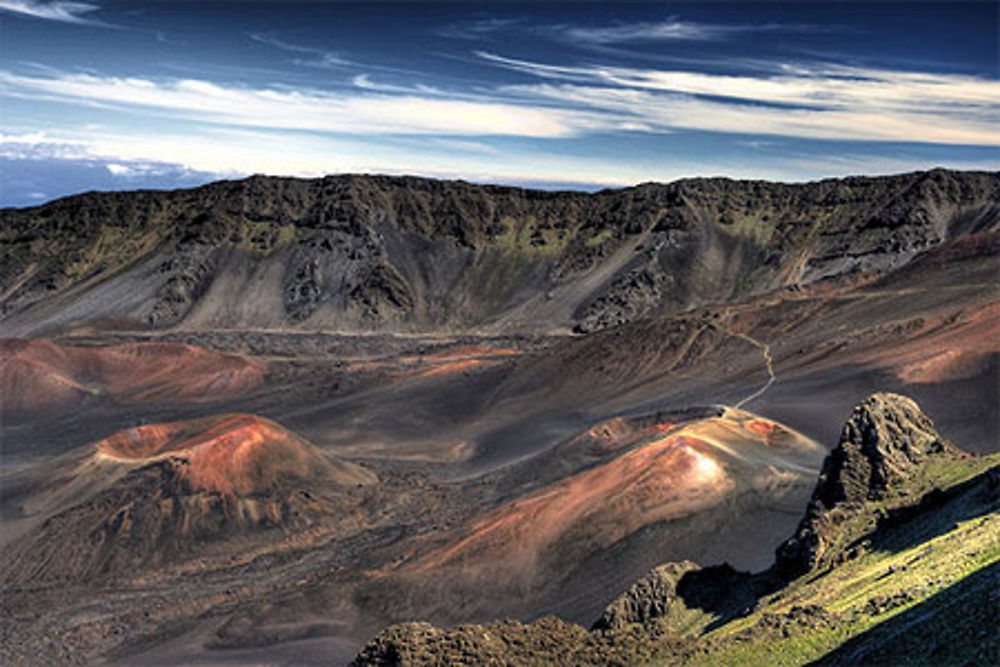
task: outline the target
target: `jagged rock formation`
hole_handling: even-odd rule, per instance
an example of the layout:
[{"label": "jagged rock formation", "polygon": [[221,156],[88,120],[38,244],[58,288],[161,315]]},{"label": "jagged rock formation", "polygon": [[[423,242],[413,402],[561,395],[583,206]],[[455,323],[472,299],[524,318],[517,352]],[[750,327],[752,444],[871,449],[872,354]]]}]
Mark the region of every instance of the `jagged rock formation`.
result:
[{"label": "jagged rock formation", "polygon": [[561,326],[589,332],[633,320],[830,277],[900,268],[919,252],[959,236],[996,230],[1000,221],[1000,177],[995,174],[936,170],[890,177],[838,179],[798,185],[719,179],[695,179],[593,193],[549,192],[402,177],[340,176],[314,180],[260,177],[171,192],[89,193],[33,208],[0,210],[0,322],[19,335],[60,327],[116,321],[144,327],[286,327],[426,331],[444,327],[542,331]]},{"label": "jagged rock formation", "polygon": [[507,620],[483,625],[465,624],[443,630],[426,623],[407,623],[393,626],[368,643],[351,663],[352,667],[402,665],[589,665],[600,666],[656,663],[687,650],[692,643],[661,627],[650,627],[635,631],[635,627],[612,631],[589,632],[580,626],[552,616],[547,616],[528,624]]},{"label": "jagged rock formation", "polygon": [[650,620],[664,616],[676,597],[678,583],[683,575],[699,568],[695,563],[687,561],[676,563],[668,563],[657,567],[630,587],[610,604],[593,626],[594,630],[619,629],[634,623],[645,623]]},{"label": "jagged rock formation", "polygon": [[777,567],[787,576],[797,576],[824,564],[839,554],[831,547],[850,543],[858,535],[852,535],[854,525],[849,519],[873,513],[875,503],[885,500],[894,494],[904,493],[920,465],[930,457],[955,457],[963,455],[937,433],[931,421],[910,398],[888,393],[874,394],[857,406],[845,425],[838,445],[824,461],[817,486],[803,520],[794,536],[780,546],[777,553]]},{"label": "jagged rock formation", "polygon": [[929,456],[956,451],[939,435],[931,421],[911,398],[889,393],[874,394],[857,407],[845,425],[837,448],[832,451],[823,467],[814,500],[827,508],[843,502],[854,503],[885,498],[892,483],[904,481],[913,469]]},{"label": "jagged rock formation", "polygon": [[554,617],[547,617],[537,621],[529,626],[512,620],[503,621],[484,626],[463,625],[447,630],[442,630],[427,623],[408,623],[395,626],[368,644],[351,665],[377,665],[381,666],[431,664],[439,665],[478,664],[510,665],[517,664],[553,664],[565,662],[567,648],[585,639],[587,633],[584,629]]}]

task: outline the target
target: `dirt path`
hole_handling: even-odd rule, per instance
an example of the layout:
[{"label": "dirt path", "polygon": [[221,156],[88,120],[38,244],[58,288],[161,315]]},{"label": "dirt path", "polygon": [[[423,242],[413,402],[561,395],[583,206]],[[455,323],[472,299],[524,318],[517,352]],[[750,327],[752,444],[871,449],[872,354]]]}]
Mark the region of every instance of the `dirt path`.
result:
[{"label": "dirt path", "polygon": [[773,358],[771,354],[770,345],[748,335],[743,333],[738,333],[731,330],[728,326],[716,323],[715,325],[729,336],[739,338],[760,349],[765,363],[765,367],[768,377],[767,381],[759,388],[736,403],[733,407],[739,409],[764,394],[773,384],[776,380],[776,377],[773,366]]},{"label": "dirt path", "polygon": [[759,348],[764,358],[768,378],[764,385],[735,404],[734,408],[741,408],[748,403],[758,398],[766,392],[776,380],[776,376],[773,367],[773,360],[770,349],[770,345],[762,342],[745,334],[733,334]]}]

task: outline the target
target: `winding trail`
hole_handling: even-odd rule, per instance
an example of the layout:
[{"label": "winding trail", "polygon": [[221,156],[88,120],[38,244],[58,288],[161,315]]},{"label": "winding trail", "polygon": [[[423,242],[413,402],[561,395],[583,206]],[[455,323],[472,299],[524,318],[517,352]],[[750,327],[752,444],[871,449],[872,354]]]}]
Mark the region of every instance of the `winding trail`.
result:
[{"label": "winding trail", "polygon": [[732,331],[728,326],[720,324],[714,325],[730,336],[742,339],[761,350],[765,362],[765,366],[768,377],[767,381],[761,387],[734,404],[733,408],[740,409],[748,403],[758,398],[766,392],[773,384],[776,380],[776,376],[773,365],[773,358],[771,354],[770,344],[761,342],[761,341],[746,334]]},{"label": "winding trail", "polygon": [[745,340],[761,350],[765,363],[766,370],[768,374],[768,378],[764,385],[735,404],[735,408],[739,409],[748,403],[758,398],[766,392],[772,385],[776,379],[773,367],[773,360],[770,349],[770,345],[762,342],[745,334],[732,334]]}]

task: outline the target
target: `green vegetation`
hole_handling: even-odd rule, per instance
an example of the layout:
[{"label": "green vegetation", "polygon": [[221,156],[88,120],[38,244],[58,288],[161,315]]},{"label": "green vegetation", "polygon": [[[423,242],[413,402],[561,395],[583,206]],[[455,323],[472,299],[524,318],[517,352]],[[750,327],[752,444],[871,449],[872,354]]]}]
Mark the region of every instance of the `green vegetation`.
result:
[{"label": "green vegetation", "polygon": [[765,210],[758,210],[751,212],[745,212],[735,215],[731,215],[719,221],[726,225],[724,229],[733,235],[747,240],[756,245],[762,247],[768,244],[775,231],[775,224],[771,223]]},{"label": "green vegetation", "polygon": [[556,255],[565,249],[569,240],[569,232],[565,229],[560,229],[549,224],[543,224],[534,216],[528,216],[522,219],[515,219],[507,216],[501,220],[504,232],[491,237],[492,245],[505,251],[533,256]]},{"label": "green vegetation", "polygon": [[592,236],[586,239],[585,244],[588,247],[596,247],[601,245],[613,237],[615,231],[609,228],[606,228],[599,231]]},{"label": "green vegetation", "polygon": [[243,225],[241,246],[252,251],[255,251],[265,256],[281,247],[292,244],[296,241],[297,233],[295,225],[289,224],[281,225],[273,221],[243,221]]},{"label": "green vegetation", "polygon": [[[996,600],[991,615],[988,599],[985,605],[972,602],[979,595],[995,594],[1000,578],[1000,498],[989,499],[984,489],[972,489],[927,514],[873,534],[875,526],[870,526],[871,550],[840,565],[806,575],[761,600],[751,615],[728,622],[705,635],[700,649],[681,662],[692,665],[800,665],[817,660],[853,640],[853,652],[885,650],[884,641],[914,642],[914,634],[905,627],[887,637],[866,634],[915,609],[921,610],[914,622],[949,631],[974,632],[977,625],[991,632],[986,641],[960,642],[967,645],[939,647],[964,659],[978,659],[980,654],[997,657],[1000,645],[996,630]],[[954,486],[1000,463],[1000,454],[982,458],[943,462],[923,467],[902,490],[919,497],[916,491]],[[914,649],[913,664],[948,664]]]}]

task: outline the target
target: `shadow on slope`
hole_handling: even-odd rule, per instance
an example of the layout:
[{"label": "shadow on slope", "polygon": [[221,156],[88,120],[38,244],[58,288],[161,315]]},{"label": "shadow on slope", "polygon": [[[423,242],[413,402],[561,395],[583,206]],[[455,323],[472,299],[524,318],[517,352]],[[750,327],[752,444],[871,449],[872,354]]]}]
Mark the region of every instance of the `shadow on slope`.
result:
[{"label": "shadow on slope", "polygon": [[870,537],[870,550],[875,551],[902,552],[954,530],[963,522],[983,514],[983,508],[996,501],[1000,492],[1000,465],[946,489],[935,487],[916,503],[891,509],[880,515],[876,529]]},{"label": "shadow on slope", "polygon": [[820,666],[867,664],[944,665],[1000,665],[1000,591],[1000,563],[995,563],[977,571],[924,601],[854,637],[832,652],[810,664]]}]

